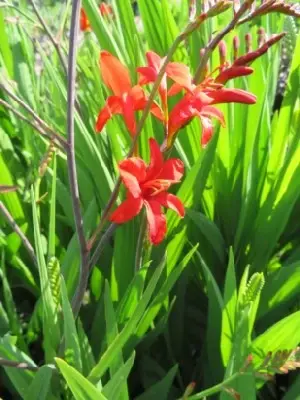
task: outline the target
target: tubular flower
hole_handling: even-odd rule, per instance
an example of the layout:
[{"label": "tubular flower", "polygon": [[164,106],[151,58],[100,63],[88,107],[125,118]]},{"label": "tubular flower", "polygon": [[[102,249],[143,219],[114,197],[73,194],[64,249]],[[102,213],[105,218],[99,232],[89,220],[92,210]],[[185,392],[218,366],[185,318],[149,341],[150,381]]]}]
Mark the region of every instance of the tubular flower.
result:
[{"label": "tubular flower", "polygon": [[[164,74],[159,87],[159,92],[162,102],[164,109],[167,107],[167,77],[173,80],[181,89],[184,88],[188,90],[192,87],[192,78],[188,67],[182,63],[174,62],[169,62],[167,65],[165,74]],[[158,76],[160,69],[165,61],[165,57],[161,58],[159,55],[152,51],[146,52],[146,57],[148,65],[145,67],[140,67],[136,69],[140,75],[139,84],[142,85],[155,82]]]},{"label": "tubular flower", "polygon": [[223,114],[220,110],[213,106],[215,104],[236,102],[234,103],[254,104],[257,97],[248,92],[240,89],[225,89],[222,84],[217,84],[212,81],[207,80],[207,88],[203,81],[203,83],[195,87],[192,93],[188,93],[175,105],[170,114],[168,131],[167,144],[168,148],[172,144],[175,138],[175,134],[195,117],[199,117],[202,125],[202,132],[201,143],[203,147],[208,143],[212,136],[213,132],[212,118],[216,118],[220,122],[222,126],[225,126],[225,122]]},{"label": "tubular flower", "polygon": [[[104,107],[100,110],[96,124],[96,131],[100,133],[107,122],[113,115],[122,114],[129,132],[134,135],[136,130],[135,111],[143,110],[145,108],[147,101],[147,97],[142,88],[138,85],[132,86],[128,69],[115,57],[106,51],[101,51],[100,56],[100,65],[102,77],[105,84],[113,93],[113,95],[109,96]],[[151,106],[151,111],[153,115],[162,120],[163,116],[160,108],[154,101]]]},{"label": "tubular flower", "polygon": [[90,23],[85,12],[83,8],[81,8],[80,13],[80,30],[82,31],[86,31],[90,30]]},{"label": "tubular flower", "polygon": [[150,162],[148,166],[141,158],[133,157],[120,162],[119,168],[122,181],[127,190],[126,199],[110,216],[110,220],[118,224],[126,222],[130,220],[140,213],[144,206],[145,207],[150,242],[154,244],[159,244],[164,238],[167,230],[166,219],[161,207],[166,207],[175,211],[180,217],[184,217],[184,207],[180,200],[174,195],[167,192],[171,185],[180,181],[183,175],[184,166],[181,160],[177,159],[169,159],[165,162],[158,144],[154,139],[149,139],[150,151]]}]

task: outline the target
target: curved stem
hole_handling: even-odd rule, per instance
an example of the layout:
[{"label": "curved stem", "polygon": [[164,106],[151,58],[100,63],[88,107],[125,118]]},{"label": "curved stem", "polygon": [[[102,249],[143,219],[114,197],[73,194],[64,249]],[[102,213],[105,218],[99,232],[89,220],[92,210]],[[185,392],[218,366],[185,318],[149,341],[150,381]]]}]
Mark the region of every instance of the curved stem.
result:
[{"label": "curved stem", "polygon": [[68,172],[71,192],[72,206],[77,234],[79,242],[81,263],[80,264],[80,270],[79,283],[75,294],[72,300],[72,308],[75,316],[78,314],[87,284],[89,272],[89,253],[87,249],[83,226],[83,221],[81,213],[75,155],[75,139],[74,124],[75,102],[75,90],[76,68],[77,40],[79,25],[79,20],[81,4],[81,0],[74,0],[72,8],[69,48],[68,69],[68,99],[67,122],[67,140],[68,144],[67,155]]}]

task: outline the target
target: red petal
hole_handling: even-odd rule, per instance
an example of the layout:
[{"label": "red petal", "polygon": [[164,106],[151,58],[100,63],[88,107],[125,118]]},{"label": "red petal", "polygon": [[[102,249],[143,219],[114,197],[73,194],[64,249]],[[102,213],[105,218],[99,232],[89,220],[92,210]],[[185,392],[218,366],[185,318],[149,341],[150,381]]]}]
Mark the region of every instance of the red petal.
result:
[{"label": "red petal", "polygon": [[122,96],[122,109],[125,122],[128,129],[131,134],[134,135],[136,131],[136,124],[134,112],[135,111],[135,107],[134,100],[131,95],[128,95],[127,93]]},{"label": "red petal", "polygon": [[170,88],[168,91],[168,96],[173,96],[177,94],[183,90],[182,86],[176,83],[174,83]]},{"label": "red petal", "polygon": [[183,175],[184,171],[184,166],[183,162],[179,159],[172,158],[167,160],[164,164],[160,173],[157,179],[169,180],[175,182],[179,182],[181,179]]},{"label": "red petal", "polygon": [[245,66],[233,66],[223,71],[216,77],[215,82],[216,82],[224,84],[229,80],[240,76],[246,76],[250,74],[254,71],[253,68]]},{"label": "red petal", "polygon": [[120,95],[126,92],[129,92],[131,88],[131,82],[129,73],[127,68],[114,56],[107,51],[101,51],[100,56],[100,64],[101,72],[105,85],[109,87],[115,95]]},{"label": "red petal", "polygon": [[225,124],[225,121],[223,113],[218,109],[216,107],[210,106],[206,106],[202,108],[201,112],[201,116],[212,118],[210,117],[214,117],[219,120],[219,121],[224,128]]},{"label": "red petal", "polygon": [[141,193],[141,189],[139,183],[140,181],[144,180],[146,173],[146,167],[143,160],[133,157],[119,163],[119,167],[121,178],[124,184],[132,196],[135,198],[139,197]]},{"label": "red petal", "polygon": [[126,171],[132,175],[136,178],[138,182],[143,182],[146,177],[146,173],[147,167],[145,163],[141,158],[136,157],[132,157],[122,161],[119,163],[119,167],[122,171]]},{"label": "red petal", "polygon": [[125,200],[111,215],[109,219],[113,222],[118,224],[126,222],[130,220],[136,216],[141,210],[143,205],[143,202],[141,198],[134,198],[130,197]]},{"label": "red petal", "polygon": [[149,67],[139,67],[138,69],[137,67],[137,72],[141,75],[139,79],[139,85],[142,85],[154,82],[156,80],[157,76],[157,72],[153,68]]},{"label": "red petal", "polygon": [[180,217],[183,217],[185,213],[184,207],[180,199],[171,193],[163,192],[154,197],[155,201],[159,202],[162,206],[169,208],[176,212]]},{"label": "red petal", "polygon": [[167,230],[166,223],[166,219],[164,215],[161,210],[161,206],[158,202],[152,201],[143,201],[146,208],[146,215],[147,217],[149,234],[151,243],[155,244],[159,244],[164,238]]},{"label": "red petal", "polygon": [[90,29],[90,24],[88,20],[87,16],[83,8],[81,8],[80,13],[80,27],[81,31],[85,31]]},{"label": "red petal", "polygon": [[244,90],[238,89],[231,89],[223,88],[218,90],[212,91],[209,92],[209,98],[210,96],[213,100],[211,104],[224,103],[232,103],[230,102],[249,104],[254,104],[256,101],[256,96]]},{"label": "red petal", "polygon": [[162,58],[156,53],[152,51],[148,51],[146,54],[147,61],[149,66],[156,70],[157,72],[159,71],[161,66],[164,61],[164,58]]},{"label": "red petal", "polygon": [[213,133],[213,127],[209,118],[203,117],[202,116],[200,117],[202,125],[202,130],[201,143],[202,147],[205,147],[207,145],[211,138]]},{"label": "red petal", "polygon": [[174,62],[172,62],[167,65],[166,72],[167,76],[171,79],[181,87],[191,91],[193,89],[192,78],[189,68],[185,65],[180,63]]},{"label": "red petal", "polygon": [[190,96],[191,95],[187,95],[181,99],[173,108],[171,112],[169,117],[169,121],[168,134],[171,136],[183,127],[195,116],[199,115],[199,111],[195,108],[194,104],[195,102],[195,98]]},{"label": "red petal", "polygon": [[[147,97],[144,92],[144,91],[140,86],[136,85],[131,89],[130,94],[132,96],[134,103],[134,108],[136,111],[143,110],[145,107],[147,103]],[[151,106],[151,110],[150,110],[153,115],[160,120],[164,120],[164,116],[160,107],[156,102],[153,102]]]},{"label": "red petal", "polygon": [[147,170],[147,180],[154,179],[161,170],[163,166],[163,156],[159,146],[155,139],[151,138],[149,139],[150,155],[150,162],[149,166]]},{"label": "red petal", "polygon": [[101,132],[104,126],[111,117],[116,114],[121,114],[122,112],[122,106],[120,100],[120,98],[116,96],[111,96],[107,98],[105,106],[100,111],[97,119],[96,126],[96,132]]}]

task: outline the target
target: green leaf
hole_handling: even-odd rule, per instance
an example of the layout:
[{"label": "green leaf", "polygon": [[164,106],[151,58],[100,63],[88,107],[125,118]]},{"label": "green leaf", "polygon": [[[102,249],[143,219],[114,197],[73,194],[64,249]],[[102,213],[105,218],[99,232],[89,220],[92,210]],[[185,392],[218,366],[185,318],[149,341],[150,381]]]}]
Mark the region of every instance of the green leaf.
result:
[{"label": "green leaf", "polygon": [[136,328],[144,313],[154,291],[157,283],[162,271],[165,264],[165,260],[164,258],[160,265],[156,268],[150,281],[133,314],[128,321],[125,326],[108,348],[102,356],[97,364],[90,373],[89,378],[92,382],[97,382],[111,365],[117,355],[125,345],[129,339],[135,332]]},{"label": "green leaf", "polygon": [[24,400],[48,400],[49,398],[49,392],[53,369],[47,365],[45,365],[39,369],[36,373],[24,397]]},{"label": "green leaf", "polygon": [[77,371],[73,367],[69,366],[66,362],[58,358],[54,358],[57,364],[59,369],[67,383],[69,388],[74,396],[76,400],[105,400],[106,398],[97,388]]},{"label": "green leaf", "polygon": [[[109,381],[103,388],[103,394],[109,399],[117,399],[128,398],[127,381],[129,374],[133,367],[134,363],[135,353],[133,353],[129,359],[116,371]],[[124,388],[126,388],[126,392],[124,392]]]},{"label": "green leaf", "polygon": [[43,327],[46,356],[46,360],[51,361],[56,352],[56,346],[58,345],[60,336],[59,333],[59,329],[56,316],[55,307],[55,303],[53,299],[49,282],[49,277],[44,257],[37,211],[35,199],[34,189],[32,186],[31,190],[31,194],[33,218],[35,246],[38,263],[41,289],[41,295],[43,306]]},{"label": "green leaf", "polygon": [[234,334],[236,323],[237,292],[236,280],[234,260],[233,250],[230,247],[229,261],[225,279],[224,298],[224,308],[222,314],[222,322],[221,345],[221,350],[223,362],[226,367],[231,354],[232,345],[234,338]]},{"label": "green leaf", "polygon": [[155,400],[159,398],[161,400],[166,400],[170,398],[169,395],[170,389],[175,378],[178,369],[178,365],[174,365],[162,380],[155,384],[145,391],[142,395],[138,396],[136,400]]},{"label": "green leaf", "polygon": [[[14,388],[15,388],[23,399],[25,396],[34,376],[34,373],[28,370],[21,369],[8,367],[3,367],[6,373],[13,384]],[[11,337],[7,336],[8,337],[0,338],[0,356],[11,361],[20,362],[24,362],[34,367],[36,366],[34,362],[28,356],[13,345],[10,341]]]},{"label": "green leaf", "polygon": [[279,350],[289,349],[292,350],[299,344],[300,340],[300,310],[282,319],[256,338],[253,342],[251,347],[251,351],[255,357],[254,360],[255,366],[264,359],[268,352],[274,353]]},{"label": "green leaf", "polygon": [[81,351],[75,322],[70,303],[68,297],[66,286],[63,277],[61,277],[61,288],[62,306],[64,326],[65,350],[66,358],[70,364],[74,365],[77,370],[82,371]]}]

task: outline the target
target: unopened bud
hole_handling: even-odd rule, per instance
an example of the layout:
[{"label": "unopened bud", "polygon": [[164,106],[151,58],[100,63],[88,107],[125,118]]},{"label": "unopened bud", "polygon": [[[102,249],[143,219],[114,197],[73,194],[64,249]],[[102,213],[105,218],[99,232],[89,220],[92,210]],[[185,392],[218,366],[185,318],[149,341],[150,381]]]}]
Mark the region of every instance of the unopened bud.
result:
[{"label": "unopened bud", "polygon": [[252,35],[249,33],[248,32],[245,36],[245,41],[246,53],[250,53],[252,50]]},{"label": "unopened bud", "polygon": [[226,60],[227,50],[225,41],[221,40],[223,41],[220,41],[218,47],[219,47],[219,51],[220,65],[223,66],[225,64]]},{"label": "unopened bud", "polygon": [[266,34],[264,28],[260,27],[257,32],[258,38],[258,47],[262,47],[262,46],[266,41]]},{"label": "unopened bud", "polygon": [[238,51],[240,46],[240,42],[238,36],[234,36],[233,41],[233,56],[234,62],[238,57]]},{"label": "unopened bud", "polygon": [[236,14],[240,8],[240,0],[233,0],[233,8],[234,14]]},{"label": "unopened bud", "polygon": [[196,15],[196,0],[190,0],[189,7],[189,20],[192,21],[195,19]]}]

